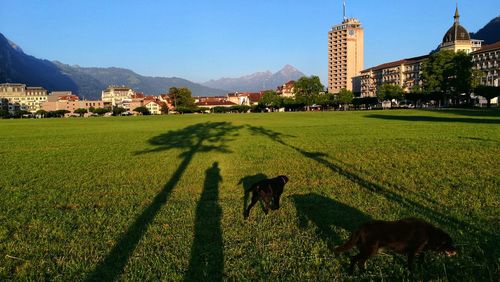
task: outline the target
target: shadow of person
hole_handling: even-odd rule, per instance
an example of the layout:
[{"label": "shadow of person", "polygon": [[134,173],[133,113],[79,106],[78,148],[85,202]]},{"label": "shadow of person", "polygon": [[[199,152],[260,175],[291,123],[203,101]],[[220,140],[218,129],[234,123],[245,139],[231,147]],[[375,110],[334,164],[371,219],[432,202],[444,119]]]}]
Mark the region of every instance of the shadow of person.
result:
[{"label": "shadow of person", "polygon": [[148,227],[160,210],[166,203],[172,191],[187,168],[192,159],[197,153],[213,151],[223,153],[232,153],[227,147],[227,143],[231,141],[230,136],[235,136],[237,131],[240,127],[227,122],[207,122],[191,125],[179,130],[175,130],[153,137],[148,142],[155,147],[148,150],[137,152],[136,155],[159,152],[174,149],[183,150],[179,156],[181,162],[161,191],[156,195],[151,204],[144,209],[136,218],[126,231],[118,238],[116,243],[106,257],[99,263],[91,274],[86,279],[86,281],[114,281],[121,274],[129,258],[135,249],[138,243],[145,233]]},{"label": "shadow of person", "polygon": [[341,238],[334,228],[335,227],[344,229],[350,233],[362,224],[371,220],[371,217],[362,212],[357,209],[327,197],[314,193],[310,193],[305,195],[295,195],[291,196],[293,202],[297,210],[298,218],[298,224],[300,228],[305,228],[309,226],[309,221],[317,226],[317,233],[327,245],[332,251],[335,246],[340,244],[346,238]]},{"label": "shadow of person", "polygon": [[218,166],[218,162],[214,162],[212,166],[206,170],[203,191],[196,209],[194,237],[193,242],[188,270],[183,281],[222,281],[224,264],[223,255],[223,243],[221,227],[221,221],[222,211],[218,202],[219,184],[222,180]]},{"label": "shadow of person", "polygon": [[242,214],[245,215],[245,213],[248,203],[250,191],[250,189],[253,184],[265,179],[268,177],[264,174],[260,173],[259,174],[246,176],[240,179],[238,183],[238,185],[242,184],[243,188],[244,197],[243,204],[243,209]]}]

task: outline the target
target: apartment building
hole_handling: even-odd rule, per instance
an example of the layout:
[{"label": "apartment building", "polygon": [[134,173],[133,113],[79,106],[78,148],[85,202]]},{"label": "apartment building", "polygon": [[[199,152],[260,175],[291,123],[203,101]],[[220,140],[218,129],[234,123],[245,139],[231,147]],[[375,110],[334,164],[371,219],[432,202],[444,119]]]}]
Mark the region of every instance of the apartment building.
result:
[{"label": "apartment building", "polygon": [[361,97],[375,97],[379,87],[384,84],[392,84],[399,85],[406,92],[411,91],[415,86],[419,86],[422,84],[420,72],[422,64],[429,56],[421,56],[387,63],[376,66],[362,71],[360,76],[361,80]]},{"label": "apartment building", "polygon": [[338,93],[343,88],[353,91],[352,79],[356,76],[360,74],[364,67],[364,31],[359,21],[354,18],[346,18],[345,15],[342,23],[334,26],[328,34],[328,93]]},{"label": "apartment building", "polygon": [[281,86],[278,86],[277,89],[276,93],[281,96],[287,98],[291,98],[295,97],[295,82],[294,80],[290,80]]},{"label": "apartment building", "polygon": [[42,103],[41,108],[46,111],[66,110],[73,113],[76,109],[83,108],[88,110],[91,108],[111,108],[111,102],[106,102],[99,100],[80,100],[78,96],[71,94],[67,95],[63,95],[57,96],[57,101],[46,101]]},{"label": "apartment building", "polygon": [[131,101],[132,97],[135,93],[131,88],[124,86],[109,85],[106,89],[102,91],[101,97],[102,101],[106,102],[110,102],[113,107],[120,106],[124,103],[128,103]]},{"label": "apartment building", "polygon": [[8,109],[11,113],[16,110],[25,110],[34,113],[41,108],[41,104],[48,100],[47,90],[41,87],[28,87],[24,84],[16,83],[5,83],[0,85],[0,99],[6,99],[8,102]]},{"label": "apartment building", "polygon": [[474,64],[474,69],[481,71],[483,75],[480,82],[482,85],[493,86],[500,86],[500,41],[490,45],[485,45],[479,50],[472,53],[472,60]]}]

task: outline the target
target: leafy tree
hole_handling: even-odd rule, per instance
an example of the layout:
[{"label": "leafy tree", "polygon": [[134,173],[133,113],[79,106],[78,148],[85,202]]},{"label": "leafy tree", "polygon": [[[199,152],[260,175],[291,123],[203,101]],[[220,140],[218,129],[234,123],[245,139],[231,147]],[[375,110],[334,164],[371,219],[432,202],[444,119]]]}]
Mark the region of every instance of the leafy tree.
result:
[{"label": "leafy tree", "polygon": [[279,108],[280,104],[281,104],[281,100],[280,98],[274,90],[266,90],[263,95],[259,103],[261,103],[267,107],[273,109],[273,110]]},{"label": "leafy tree", "polygon": [[228,107],[218,106],[217,106],[212,108],[213,113],[225,113],[229,112],[230,109]]},{"label": "leafy tree", "polygon": [[481,85],[481,80],[485,75],[485,73],[480,70],[474,69],[472,70],[472,74],[471,85],[472,89],[476,89],[477,87]]},{"label": "leafy tree", "polygon": [[16,110],[12,116],[15,118],[22,118],[23,116],[24,115],[28,115],[32,114],[28,111],[24,110]]},{"label": "leafy tree", "polygon": [[422,67],[422,76],[424,91],[427,93],[437,92],[440,93],[444,93],[450,90],[450,78],[452,74],[454,52],[449,50],[445,50],[434,53],[427,60],[423,62]]},{"label": "leafy tree", "polygon": [[455,96],[464,93],[469,94],[472,89],[473,77],[473,71],[472,67],[473,67],[472,57],[464,52],[457,52],[453,59],[453,64],[454,68],[453,68],[451,84],[453,93]]},{"label": "leafy tree", "polygon": [[169,110],[169,109],[166,103],[163,103],[161,107],[161,110],[160,110],[162,114],[168,114]]},{"label": "leafy tree", "polygon": [[229,111],[232,112],[240,113],[244,113],[248,112],[251,108],[250,106],[244,105],[237,105],[229,107]]},{"label": "leafy tree", "polygon": [[259,103],[256,105],[251,106],[252,108],[252,112],[264,112],[266,110],[266,106],[264,104],[260,103]]},{"label": "leafy tree", "polygon": [[192,96],[191,90],[185,87],[181,88],[171,87],[169,90],[169,96],[173,99],[174,103],[176,109],[176,111],[178,107],[191,108],[196,108],[196,106],[194,100]]},{"label": "leafy tree", "polygon": [[37,110],[35,114],[39,116],[45,117],[46,116],[48,112],[44,110],[40,109],[41,110]]},{"label": "leafy tree", "polygon": [[88,112],[88,110],[84,108],[77,108],[79,109],[75,109],[74,112],[75,113],[80,115],[81,116],[82,116]]},{"label": "leafy tree", "polygon": [[344,109],[345,110],[348,104],[350,104],[353,100],[354,97],[353,92],[344,88],[345,89],[341,89],[339,93],[337,95],[337,101],[345,106]]},{"label": "leafy tree", "polygon": [[46,117],[65,117],[63,116],[67,113],[70,113],[70,111],[66,110],[58,110],[54,111],[51,111],[47,112]]},{"label": "leafy tree", "polygon": [[114,108],[113,109],[113,115],[115,116],[119,116],[123,113],[127,111],[125,108],[121,107],[116,107]]},{"label": "leafy tree", "polygon": [[95,108],[93,111],[93,113],[100,115],[103,115],[109,112],[111,112],[111,110],[107,108]]},{"label": "leafy tree", "polygon": [[316,99],[316,104],[320,105],[325,109],[331,108],[336,106],[338,103],[336,95],[335,95],[332,93],[327,93],[323,94],[320,94]]},{"label": "leafy tree", "polygon": [[352,102],[355,108],[359,108],[362,105],[364,105],[366,109],[368,109],[372,106],[374,106],[378,104],[378,98],[376,97],[363,97],[359,98],[354,98]]},{"label": "leafy tree", "polygon": [[[444,105],[447,105],[449,98],[453,98],[456,104],[458,103],[463,93],[469,94],[477,78],[473,77],[479,73],[474,73],[472,69],[473,64],[471,56],[463,52],[458,52],[456,53],[450,50],[443,50],[433,54],[423,63],[422,70],[422,76],[424,92],[440,96],[444,101]],[[469,100],[469,95],[466,95],[466,99]]]},{"label": "leafy tree", "polygon": [[142,106],[140,107],[138,107],[133,110],[134,111],[139,113],[143,115],[150,115],[150,112],[146,107]]},{"label": "leafy tree", "polygon": [[182,113],[194,113],[201,112],[202,110],[202,109],[196,106],[178,106],[176,109],[177,112]]},{"label": "leafy tree", "polygon": [[9,111],[7,110],[0,109],[0,118],[9,118],[10,116]]},{"label": "leafy tree", "polygon": [[324,91],[324,86],[322,85],[319,77],[314,75],[310,77],[302,77],[296,81],[294,86],[296,94],[297,101],[302,102],[306,105],[308,112],[310,106],[315,103],[316,99],[320,92]]},{"label": "leafy tree", "polygon": [[490,86],[477,86],[475,90],[475,94],[476,94],[483,97],[487,100],[487,107],[491,107],[491,99],[493,99],[500,96],[500,87]]},{"label": "leafy tree", "polygon": [[403,90],[401,86],[396,84],[384,84],[382,85],[381,85],[377,92],[377,96],[381,102],[387,100],[393,100],[391,99],[401,100],[403,97]]},{"label": "leafy tree", "polygon": [[282,101],[283,107],[288,111],[294,111],[303,110],[306,104],[298,99],[289,97],[286,97],[282,99]]}]

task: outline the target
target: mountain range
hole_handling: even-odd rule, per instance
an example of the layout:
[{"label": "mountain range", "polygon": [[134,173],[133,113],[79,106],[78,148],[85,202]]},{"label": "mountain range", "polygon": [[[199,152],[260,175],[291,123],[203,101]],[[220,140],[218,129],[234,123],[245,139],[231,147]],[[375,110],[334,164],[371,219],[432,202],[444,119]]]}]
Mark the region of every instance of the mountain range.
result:
[{"label": "mountain range", "polygon": [[497,42],[500,41],[500,16],[498,16],[490,21],[490,22],[478,31],[475,33],[471,33],[471,38],[475,39],[484,40],[483,44],[492,44]]},{"label": "mountain range", "polygon": [[235,91],[240,92],[255,92],[268,89],[276,89],[277,85],[278,87],[291,80],[296,80],[305,75],[291,65],[285,65],[282,69],[275,73],[269,71],[263,72],[258,72],[237,78],[223,78],[216,80],[211,80],[202,84],[208,87],[227,90],[231,92]]},{"label": "mountain range", "polygon": [[[20,47],[6,38],[0,32],[0,83],[10,82],[26,84],[30,86],[41,86],[50,91],[57,91],[68,90],[88,99],[99,99],[102,92],[108,85],[125,85],[131,87],[135,90],[149,94],[158,94],[166,92],[169,87],[188,87],[195,96],[204,96],[223,95],[228,92],[254,92],[267,89],[274,89],[288,81],[300,78],[304,74],[289,64],[282,69],[275,73],[269,71],[256,73],[236,78],[223,78],[198,84],[182,78],[172,77],[152,77],[140,75],[128,69],[112,67],[108,68],[92,67],[82,67],[49,60],[39,59],[24,53]],[[471,33],[471,38],[484,40],[484,44],[490,44],[500,41],[500,17],[496,17],[476,33]]]},{"label": "mountain range", "polygon": [[173,77],[150,77],[140,75],[130,70],[122,68],[91,68],[67,65],[57,61],[50,61],[36,58],[32,56],[25,54],[21,48],[6,38],[0,32],[0,83],[10,82],[15,83],[23,83],[30,86],[41,86],[50,91],[60,91],[67,90],[87,99],[99,99],[102,91],[109,85],[125,85],[130,87],[137,91],[149,94],[156,94],[165,93],[169,87],[187,87],[192,90],[193,95],[223,95],[228,91],[210,88],[190,81],[185,79]]},{"label": "mountain range", "polygon": [[30,86],[41,86],[50,91],[60,91],[67,90],[87,99],[99,99],[103,90],[110,85],[126,85],[137,91],[149,94],[156,94],[165,93],[169,87],[188,87],[195,96],[208,96],[223,95],[231,91],[258,91],[269,88],[273,89],[291,79],[296,79],[304,74],[289,65],[274,74],[267,72],[257,73],[237,79],[221,79],[208,82],[202,85],[182,78],[172,77],[155,77],[143,76],[128,69],[113,67],[106,68],[94,67],[82,67],[75,65],[70,65],[57,61],[52,61],[36,58],[27,54],[18,46],[0,33],[0,83],[10,82],[15,83],[23,83]]}]

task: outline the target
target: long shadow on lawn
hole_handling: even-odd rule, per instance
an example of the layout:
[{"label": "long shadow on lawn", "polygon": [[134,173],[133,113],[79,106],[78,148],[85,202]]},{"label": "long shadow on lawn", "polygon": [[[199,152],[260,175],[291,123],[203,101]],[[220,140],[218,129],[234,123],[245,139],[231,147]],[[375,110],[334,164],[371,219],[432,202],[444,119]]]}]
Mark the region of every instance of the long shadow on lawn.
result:
[{"label": "long shadow on lawn", "polygon": [[138,152],[138,155],[147,153],[160,152],[173,149],[180,149],[185,150],[179,156],[182,161],[177,169],[163,188],[155,197],[152,202],[136,219],[129,227],[125,233],[121,235],[118,241],[106,257],[97,266],[93,272],[87,277],[86,281],[114,281],[121,274],[129,258],[146,231],[149,225],[169,198],[171,192],[178,182],[196,153],[214,151],[224,153],[230,153],[226,144],[231,140],[227,137],[234,135],[240,127],[234,126],[227,122],[222,122],[214,123],[208,122],[189,126],[183,129],[168,132],[150,139],[149,143],[155,147],[154,149]]},{"label": "long shadow on lawn", "polygon": [[407,121],[416,122],[420,121],[427,122],[437,122],[456,123],[454,122],[463,123],[486,124],[500,124],[500,119],[475,118],[451,117],[444,117],[422,116],[408,116],[392,115],[374,114],[370,114],[365,117],[387,120]]},{"label": "long shadow on lawn", "polygon": [[371,220],[371,217],[367,215],[355,208],[349,206],[337,201],[315,193],[310,193],[305,195],[295,195],[291,196],[298,212],[299,223],[299,227],[303,228],[307,227],[309,221],[312,221],[318,228],[318,235],[326,242],[327,246],[331,249],[342,242],[343,239],[332,229],[332,226],[336,226],[351,232],[362,224]]},{"label": "long shadow on lawn", "polygon": [[221,227],[221,222],[222,210],[218,203],[218,194],[219,184],[222,180],[217,162],[214,162],[212,166],[206,172],[204,186],[202,194],[196,209],[196,213],[194,239],[191,251],[191,256],[188,271],[184,278],[185,281],[222,281],[223,275],[223,243]]},{"label": "long shadow on lawn", "polygon": [[328,168],[332,171],[352,181],[369,192],[376,193],[408,210],[412,210],[429,218],[443,226],[449,226],[457,230],[464,228],[470,233],[474,233],[482,237],[491,244],[497,236],[480,229],[472,225],[424,206],[397,193],[380,184],[369,181],[356,174],[351,172],[336,164],[326,159],[327,155],[320,152],[308,152],[284,142],[282,138],[283,134],[262,127],[258,127],[247,125],[247,128],[255,135],[260,135],[268,138],[278,143],[293,149],[306,157],[319,163]]},{"label": "long shadow on lawn", "polygon": [[488,109],[486,108],[482,108],[484,109],[449,109],[429,110],[430,111],[435,113],[450,114],[475,117],[499,117],[500,119],[500,109],[496,108],[492,108]]}]

